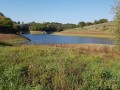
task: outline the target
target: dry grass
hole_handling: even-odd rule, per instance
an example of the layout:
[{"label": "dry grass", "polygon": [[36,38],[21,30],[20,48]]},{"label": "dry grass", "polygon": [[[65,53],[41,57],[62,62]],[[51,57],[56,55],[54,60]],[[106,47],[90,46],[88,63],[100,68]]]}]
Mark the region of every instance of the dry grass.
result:
[{"label": "dry grass", "polygon": [[69,29],[65,31],[74,31],[72,30],[77,31],[95,31],[100,32],[100,31],[104,32],[111,31],[111,29],[115,28],[114,22],[110,22],[106,23],[98,24],[94,25],[86,26],[83,28],[79,28]]},{"label": "dry grass", "polygon": [[19,43],[28,41],[25,37],[15,34],[0,34],[0,42],[11,43]]},{"label": "dry grass", "polygon": [[98,38],[96,37],[101,38],[110,38],[110,34],[109,33],[101,32],[95,32],[91,31],[93,32],[89,31],[87,31],[81,32],[83,31],[79,32],[81,31],[75,32],[77,31],[72,31],[68,32],[70,31],[67,31],[63,32],[56,32],[52,34],[59,35],[71,36],[75,36],[88,37],[94,37]]},{"label": "dry grass", "polygon": [[109,54],[114,55],[114,54],[118,55],[120,52],[116,50],[115,46],[114,45],[110,45],[98,44],[51,44],[47,45],[24,45],[22,46],[28,47],[29,46],[33,48],[38,47],[42,47],[48,49],[46,48],[58,49],[73,50],[78,50],[82,52],[82,53],[85,52],[89,53],[90,54],[97,54],[102,55]]},{"label": "dry grass", "polygon": [[115,27],[113,22],[111,22],[107,23],[98,24],[94,25],[86,26],[83,28],[77,28],[65,30],[61,32],[56,32],[52,34],[59,35],[63,35],[74,36],[78,36],[93,37],[107,38],[111,38],[111,33],[114,29]]}]

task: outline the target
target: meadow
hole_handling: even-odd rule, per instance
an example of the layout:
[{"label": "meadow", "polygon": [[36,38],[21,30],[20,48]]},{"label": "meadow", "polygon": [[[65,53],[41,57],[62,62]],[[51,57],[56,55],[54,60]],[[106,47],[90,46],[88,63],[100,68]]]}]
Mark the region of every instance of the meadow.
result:
[{"label": "meadow", "polygon": [[120,60],[119,51],[117,51],[111,46],[97,45],[95,49],[95,45],[86,45],[88,46],[82,45],[18,45],[16,46],[12,46],[0,47],[0,89],[3,90],[119,90],[120,88]]}]

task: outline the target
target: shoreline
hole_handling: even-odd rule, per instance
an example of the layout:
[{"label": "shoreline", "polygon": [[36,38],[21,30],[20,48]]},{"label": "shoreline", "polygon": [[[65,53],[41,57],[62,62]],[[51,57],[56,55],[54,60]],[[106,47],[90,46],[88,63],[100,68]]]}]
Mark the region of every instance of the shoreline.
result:
[{"label": "shoreline", "polygon": [[77,33],[65,32],[55,32],[50,35],[55,35],[68,36],[77,36],[84,37],[88,37],[101,38],[110,38],[112,37],[108,34],[104,33],[103,34],[99,33],[93,33],[83,32],[79,33],[81,32]]},{"label": "shoreline", "polygon": [[27,40],[27,41],[19,43],[19,44],[26,43],[31,41],[32,40],[26,37],[21,34],[19,35]]},{"label": "shoreline", "polygon": [[[17,38],[14,39],[10,39],[10,40],[3,40],[3,41],[0,41],[0,42],[10,43],[10,44],[20,44],[20,45],[24,45],[25,43],[30,42],[32,40],[26,37],[23,35],[22,34],[3,34],[3,35],[17,35]],[[85,44],[85,43],[75,43],[75,44],[73,44],[71,43],[71,44],[68,43],[68,44],[65,44],[63,43],[63,44],[29,44],[29,45],[48,45],[48,46],[51,46],[51,45],[105,45],[106,46],[106,45],[114,46],[114,44],[92,44],[92,43],[87,43]],[[71,35],[62,35],[62,36],[71,36]],[[93,38],[101,38],[101,37],[93,37]],[[80,36],[80,37],[87,37],[87,36]],[[56,34],[51,34],[51,35],[56,35]],[[2,35],[1,33],[0,35]],[[108,38],[109,40],[110,38]],[[19,38],[17,39],[17,38]],[[89,37],[89,36],[88,36]],[[26,45],[27,45],[27,44]]]},{"label": "shoreline", "polygon": [[25,42],[32,41],[28,38],[23,36],[24,35],[18,34],[2,34],[1,32],[0,37],[0,42],[8,43],[13,44],[19,44]]}]

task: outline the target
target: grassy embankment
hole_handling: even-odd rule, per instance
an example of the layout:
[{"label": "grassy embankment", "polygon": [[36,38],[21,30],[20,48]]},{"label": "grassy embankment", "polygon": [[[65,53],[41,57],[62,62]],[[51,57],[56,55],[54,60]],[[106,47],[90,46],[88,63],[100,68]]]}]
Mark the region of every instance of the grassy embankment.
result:
[{"label": "grassy embankment", "polygon": [[95,25],[85,26],[84,28],[80,28],[70,29],[60,32],[56,32],[52,34],[59,35],[63,35],[74,36],[78,36],[93,37],[107,38],[111,38],[111,33],[114,28],[114,23],[110,22],[108,23],[99,24]]},{"label": "grassy embankment", "polygon": [[54,45],[50,46],[36,45],[37,46],[31,45],[29,46],[27,45],[23,46],[5,47],[0,47],[0,89],[3,90],[119,90],[120,88],[120,59],[119,52],[115,51],[111,46],[104,46],[100,45],[96,49],[94,45],[86,45],[88,46],[82,45]]},{"label": "grassy embankment", "polygon": [[9,46],[10,45],[17,44],[29,41],[28,39],[22,36],[14,34],[0,34],[0,45],[1,45],[5,46],[3,45]]}]

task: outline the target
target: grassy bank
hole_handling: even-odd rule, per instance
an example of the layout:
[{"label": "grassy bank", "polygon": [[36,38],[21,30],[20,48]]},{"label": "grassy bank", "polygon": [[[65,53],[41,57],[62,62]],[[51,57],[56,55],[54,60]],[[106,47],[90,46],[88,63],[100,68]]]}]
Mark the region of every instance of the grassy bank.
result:
[{"label": "grassy bank", "polygon": [[8,45],[17,44],[29,41],[28,39],[20,35],[14,34],[0,34],[0,45]]},{"label": "grassy bank", "polygon": [[114,51],[111,46],[97,46],[100,48],[91,50],[92,49],[90,48],[95,46],[91,46],[86,49],[86,48],[76,45],[77,46],[71,45],[77,48],[71,48],[71,46],[68,47],[64,45],[55,45],[47,46],[43,45],[39,46],[39,45],[34,46],[34,45],[30,46],[26,45],[24,46],[4,47],[0,47],[0,89],[3,90],[119,90],[120,88],[120,59],[119,52]]}]

